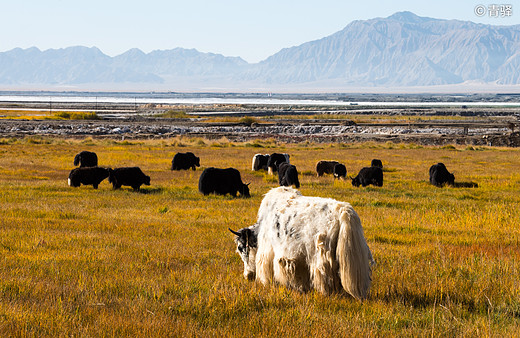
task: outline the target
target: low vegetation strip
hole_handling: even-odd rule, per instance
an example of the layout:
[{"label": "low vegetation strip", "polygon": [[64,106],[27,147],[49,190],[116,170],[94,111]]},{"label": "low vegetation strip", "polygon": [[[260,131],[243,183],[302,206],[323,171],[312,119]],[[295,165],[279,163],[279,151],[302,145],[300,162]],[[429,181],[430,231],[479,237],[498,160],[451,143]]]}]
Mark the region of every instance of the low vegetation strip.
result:
[{"label": "low vegetation strip", "polygon": [[[438,147],[388,143],[313,143],[285,144],[269,138],[242,142],[179,137],[156,140],[77,139],[40,137],[4,138],[0,143],[0,325],[0,336],[146,336],[469,336],[515,336],[520,329],[520,288],[517,277],[520,270],[520,174],[520,149],[469,146]],[[302,294],[283,287],[246,281],[230,228],[237,229],[254,224],[263,195],[279,183],[263,171],[251,172],[251,161],[255,153],[287,153],[300,173],[301,192],[306,196],[328,197],[351,203],[361,219],[366,239],[376,263],[367,300],[361,302],[344,293],[326,296],[314,291]],[[105,180],[95,190],[91,186],[69,187],[66,182],[76,154],[84,150],[96,152],[100,166],[115,167],[139,166],[152,180],[138,192],[126,187],[116,190]],[[251,199],[203,194],[197,190],[198,177],[207,167],[238,168],[244,182],[250,183]],[[314,174],[318,160],[336,160],[346,165],[348,177],[370,164],[372,158],[382,159],[384,167],[384,187],[355,187],[349,182]],[[436,187],[428,183],[428,168],[439,161],[445,163],[457,182],[477,182],[479,187]],[[172,158],[176,152],[194,152],[201,160],[196,170],[170,171]]]}]

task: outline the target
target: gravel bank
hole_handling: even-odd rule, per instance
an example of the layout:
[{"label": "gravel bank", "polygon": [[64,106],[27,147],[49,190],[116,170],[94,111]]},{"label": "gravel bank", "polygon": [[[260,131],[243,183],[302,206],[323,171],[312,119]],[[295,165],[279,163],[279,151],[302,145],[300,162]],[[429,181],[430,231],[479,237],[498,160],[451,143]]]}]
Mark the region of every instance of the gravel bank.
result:
[{"label": "gravel bank", "polygon": [[224,137],[234,141],[248,141],[256,139],[272,138],[285,142],[300,142],[304,141],[321,142],[358,142],[362,141],[395,142],[412,142],[425,145],[460,144],[496,146],[520,146],[520,136],[518,132],[513,132],[507,127],[498,125],[481,127],[477,125],[469,126],[462,126],[458,125],[453,127],[425,125],[421,126],[399,125],[336,125],[312,123],[262,124],[245,125],[229,123],[216,124],[184,121],[166,120],[152,121],[145,119],[130,121],[115,120],[77,121],[68,121],[2,120],[0,124],[0,137],[20,137],[34,135],[64,137],[98,137],[127,139],[150,138],[168,138],[182,135],[187,136],[198,136],[213,139]]}]

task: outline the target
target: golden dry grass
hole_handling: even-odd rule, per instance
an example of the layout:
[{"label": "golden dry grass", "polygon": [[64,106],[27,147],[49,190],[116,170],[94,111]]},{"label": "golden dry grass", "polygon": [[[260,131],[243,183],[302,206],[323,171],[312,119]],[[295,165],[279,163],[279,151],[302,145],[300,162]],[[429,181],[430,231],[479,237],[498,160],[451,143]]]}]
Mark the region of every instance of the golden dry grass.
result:
[{"label": "golden dry grass", "polygon": [[27,110],[5,109],[0,109],[0,120],[4,119],[15,120],[95,120],[100,119],[95,112],[68,111],[36,110]]},{"label": "golden dry grass", "polygon": [[[70,140],[42,138],[0,140],[0,336],[420,336],[516,336],[520,328],[520,244],[520,172],[520,150],[500,148],[443,148],[374,143],[321,145],[313,144],[285,145],[270,140],[236,144],[224,140],[178,139],[151,141]],[[362,303],[346,295],[324,296],[314,292],[302,294],[273,285],[268,287],[246,281],[242,276],[243,266],[238,256],[228,226],[236,229],[254,223],[262,195],[278,183],[263,173],[251,173],[251,158],[256,153],[276,152],[288,152],[301,174],[302,194],[349,201],[360,215],[367,240],[377,262],[369,299]],[[125,188],[114,192],[105,180],[97,191],[91,187],[69,188],[66,181],[75,154],[82,150],[96,151],[101,166],[122,166],[139,165],[151,178],[152,185],[137,193]],[[205,197],[197,191],[198,178],[202,170],[173,172],[169,168],[172,157],[178,151],[192,151],[201,157],[201,166],[237,167],[246,182],[251,182],[252,199],[211,196]],[[385,166],[385,183],[383,188],[353,188],[349,182],[333,181],[332,177],[317,178],[314,174],[315,163],[322,159],[335,159],[345,163],[350,175],[369,164],[372,158],[381,158]],[[478,188],[437,188],[428,184],[428,167],[440,161],[444,162],[459,182],[477,182]]]}]

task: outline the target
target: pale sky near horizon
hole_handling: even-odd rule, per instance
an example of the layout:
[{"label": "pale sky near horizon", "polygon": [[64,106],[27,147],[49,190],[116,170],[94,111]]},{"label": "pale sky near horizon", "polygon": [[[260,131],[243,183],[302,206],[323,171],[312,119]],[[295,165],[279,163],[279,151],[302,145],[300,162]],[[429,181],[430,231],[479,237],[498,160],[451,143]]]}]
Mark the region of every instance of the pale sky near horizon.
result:
[{"label": "pale sky near horizon", "polygon": [[[376,0],[351,1],[341,0],[256,0],[192,0],[188,1],[166,0],[127,1],[117,0],[0,0],[0,10],[3,15],[0,21],[0,53],[19,47],[23,48],[36,47],[42,50],[75,46],[97,47],[105,54],[114,56],[136,47],[147,53],[156,50],[164,50],[176,48],[194,48],[202,52],[209,52],[232,56],[238,56],[251,63],[263,60],[284,48],[295,46],[333,34],[355,20],[364,20],[379,17],[387,17],[399,11],[410,11],[420,16],[444,19],[452,19],[497,25],[520,25],[520,0],[493,1],[489,0],[396,0],[392,1]],[[490,5],[512,5],[512,15],[490,16]],[[476,14],[474,9],[480,5],[483,12]]]}]

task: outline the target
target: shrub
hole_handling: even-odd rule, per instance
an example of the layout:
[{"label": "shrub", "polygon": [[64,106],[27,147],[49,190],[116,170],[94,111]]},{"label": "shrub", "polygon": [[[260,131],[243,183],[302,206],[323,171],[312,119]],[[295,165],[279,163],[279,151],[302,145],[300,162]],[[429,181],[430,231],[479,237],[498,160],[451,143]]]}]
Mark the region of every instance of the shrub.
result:
[{"label": "shrub", "polygon": [[441,147],[441,149],[450,150],[456,150],[456,147],[452,145],[445,145]]},{"label": "shrub", "polygon": [[169,110],[168,111],[164,113],[159,115],[159,117],[168,118],[179,119],[184,118],[188,118],[192,117],[185,112],[186,111],[181,111]]},{"label": "shrub", "polygon": [[245,116],[239,119],[239,123],[246,124],[244,125],[250,126],[254,123],[258,123],[258,120],[256,118],[249,116]]},{"label": "shrub", "polygon": [[96,112],[56,112],[58,113],[54,113],[54,116],[58,118],[64,119],[75,120],[99,120],[100,118],[97,114]]}]

